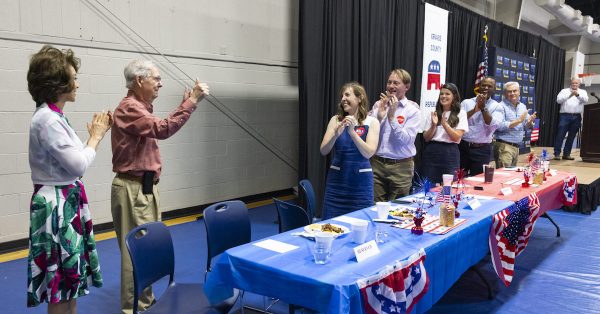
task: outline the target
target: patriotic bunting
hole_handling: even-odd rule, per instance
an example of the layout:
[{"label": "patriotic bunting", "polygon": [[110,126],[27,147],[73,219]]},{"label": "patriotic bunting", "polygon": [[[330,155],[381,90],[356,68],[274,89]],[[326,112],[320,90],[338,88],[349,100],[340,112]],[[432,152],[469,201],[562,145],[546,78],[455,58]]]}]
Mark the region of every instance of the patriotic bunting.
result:
[{"label": "patriotic bunting", "polygon": [[530,236],[536,221],[539,215],[540,203],[536,193],[532,193],[528,197],[524,198],[493,216],[492,226],[490,232],[489,244],[492,258],[492,263],[497,274],[507,287],[513,279],[515,259],[524,249],[527,245]]},{"label": "patriotic bunting", "polygon": [[395,264],[387,266],[384,270],[368,278],[359,280],[357,283],[359,287],[364,308],[365,313],[369,314],[380,313],[410,313],[413,308],[416,304],[425,294],[429,287],[429,279],[424,266],[424,262],[426,255],[424,250],[420,248],[420,251],[414,254],[406,260],[397,262]]}]

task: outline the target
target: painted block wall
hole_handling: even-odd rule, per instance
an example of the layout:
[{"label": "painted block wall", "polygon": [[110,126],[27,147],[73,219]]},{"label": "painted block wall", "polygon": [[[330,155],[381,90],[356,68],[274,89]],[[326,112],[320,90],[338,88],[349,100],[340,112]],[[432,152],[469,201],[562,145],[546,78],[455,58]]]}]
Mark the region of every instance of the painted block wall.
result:
[{"label": "painted block wall", "polygon": [[[32,191],[28,158],[28,138],[29,124],[35,105],[27,91],[26,75],[29,57],[46,43],[62,48],[72,48],[82,63],[78,78],[80,86],[76,102],[66,104],[65,113],[84,142],[88,136],[85,126],[94,112],[114,109],[126,93],[123,72],[124,66],[134,58],[149,58],[159,65],[164,86],[154,104],[156,114],[163,118],[180,103],[185,85],[193,84],[190,78],[197,78],[210,84],[212,97],[201,102],[188,123],[172,137],[159,143],[164,165],[160,184],[161,212],[289,188],[296,185],[297,173],[215,107],[227,108],[279,150],[297,167],[298,143],[297,37],[298,3],[293,0],[147,0],[143,1],[15,0],[0,1],[0,159],[0,243],[28,237],[29,203]],[[96,160],[84,177],[95,224],[110,222],[110,187],[113,176],[109,133],[100,146]]]}]

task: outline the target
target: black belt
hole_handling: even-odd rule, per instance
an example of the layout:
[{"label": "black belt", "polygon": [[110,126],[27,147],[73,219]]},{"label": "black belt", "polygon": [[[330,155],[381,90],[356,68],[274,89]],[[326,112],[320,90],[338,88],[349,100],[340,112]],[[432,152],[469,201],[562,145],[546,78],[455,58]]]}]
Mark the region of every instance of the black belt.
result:
[{"label": "black belt", "polygon": [[581,113],[559,113],[563,115],[577,116],[581,116]]},{"label": "black belt", "polygon": [[484,147],[490,145],[490,143],[474,143],[466,141],[464,141],[469,147],[476,148]]},{"label": "black belt", "polygon": [[395,164],[399,163],[413,160],[413,157],[410,157],[402,159],[395,159],[387,158],[376,155],[375,154],[372,158],[381,162],[385,164]]},{"label": "black belt", "polygon": [[[118,173],[117,172],[116,177],[127,180],[135,181],[143,184],[143,178],[139,176],[132,175],[127,173]],[[159,178],[155,178],[155,179],[153,182],[153,184],[158,184],[159,180]]]},{"label": "black belt", "polygon": [[496,142],[498,142],[506,144],[519,148],[520,146],[519,144],[513,143],[506,141],[505,141],[501,139],[496,139]]}]

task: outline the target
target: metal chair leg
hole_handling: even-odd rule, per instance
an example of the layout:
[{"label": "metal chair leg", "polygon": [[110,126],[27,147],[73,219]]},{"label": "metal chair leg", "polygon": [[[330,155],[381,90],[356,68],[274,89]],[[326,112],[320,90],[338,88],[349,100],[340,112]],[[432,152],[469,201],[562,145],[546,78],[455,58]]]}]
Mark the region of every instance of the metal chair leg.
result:
[{"label": "metal chair leg", "polygon": [[543,217],[547,219],[556,227],[557,231],[557,237],[560,237],[560,229],[556,222],[549,216],[547,212],[541,215],[543,216],[540,217]]}]

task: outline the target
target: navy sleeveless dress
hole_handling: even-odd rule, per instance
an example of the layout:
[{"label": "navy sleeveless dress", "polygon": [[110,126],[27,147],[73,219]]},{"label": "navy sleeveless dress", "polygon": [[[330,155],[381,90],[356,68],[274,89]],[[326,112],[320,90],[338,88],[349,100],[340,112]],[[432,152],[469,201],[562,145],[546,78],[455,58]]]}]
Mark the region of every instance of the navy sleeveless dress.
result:
[{"label": "navy sleeveless dress", "polygon": [[[327,176],[323,206],[323,219],[327,219],[349,213],[373,205],[373,175],[369,159],[363,157],[347,131],[344,131],[336,141],[334,147],[334,157]],[[355,127],[355,131],[365,141],[369,128],[367,118],[364,125]]]}]

